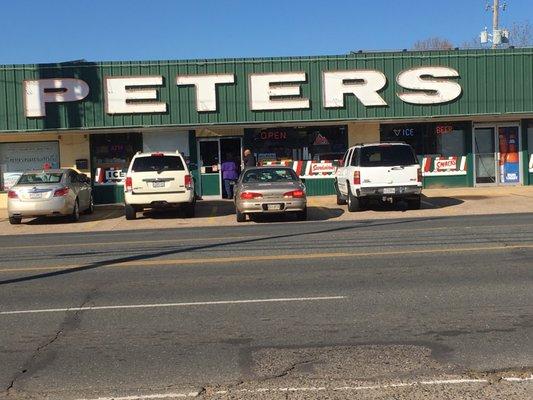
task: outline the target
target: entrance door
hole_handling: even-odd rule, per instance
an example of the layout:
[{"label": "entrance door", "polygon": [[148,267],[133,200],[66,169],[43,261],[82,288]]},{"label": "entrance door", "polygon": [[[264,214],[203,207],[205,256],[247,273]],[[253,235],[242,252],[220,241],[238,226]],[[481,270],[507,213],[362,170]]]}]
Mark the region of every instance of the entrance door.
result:
[{"label": "entrance door", "polygon": [[215,196],[220,197],[221,193],[220,176],[219,172],[220,168],[220,156],[219,139],[200,139],[198,143],[199,149],[199,160],[200,182],[200,196]]},{"label": "entrance door", "polygon": [[521,183],[520,172],[520,159],[519,152],[520,148],[519,135],[519,126],[510,124],[500,124],[502,125],[482,126],[476,126],[474,130],[473,145],[474,143],[474,174],[476,186],[483,185],[503,185],[508,184],[515,185]]},{"label": "entrance door", "polygon": [[209,196],[215,196],[219,198],[223,197],[224,191],[221,173],[220,172],[221,164],[230,157],[239,167],[241,163],[242,143],[242,138],[227,137],[229,138],[200,139],[198,140],[200,180],[200,194],[202,197]]}]

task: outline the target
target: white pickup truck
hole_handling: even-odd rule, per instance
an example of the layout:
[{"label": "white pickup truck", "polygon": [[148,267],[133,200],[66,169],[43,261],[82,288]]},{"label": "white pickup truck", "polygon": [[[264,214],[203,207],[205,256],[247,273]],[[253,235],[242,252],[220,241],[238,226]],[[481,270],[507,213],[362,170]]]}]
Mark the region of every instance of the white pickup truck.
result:
[{"label": "white pickup truck", "polygon": [[348,204],[348,211],[353,212],[365,208],[370,200],[387,201],[392,203],[402,200],[406,201],[409,209],[419,209],[421,204],[422,178],[422,171],[412,147],[404,143],[391,143],[362,144],[351,147],[345,154],[341,165],[336,172],[335,182],[338,205]]}]

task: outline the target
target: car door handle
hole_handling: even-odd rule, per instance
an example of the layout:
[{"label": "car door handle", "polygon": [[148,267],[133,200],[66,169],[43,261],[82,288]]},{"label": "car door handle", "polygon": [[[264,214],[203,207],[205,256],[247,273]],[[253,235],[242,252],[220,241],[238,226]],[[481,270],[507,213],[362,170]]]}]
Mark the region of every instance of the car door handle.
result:
[{"label": "car door handle", "polygon": [[402,170],[405,168],[401,166],[398,167],[392,167],[391,170]]}]

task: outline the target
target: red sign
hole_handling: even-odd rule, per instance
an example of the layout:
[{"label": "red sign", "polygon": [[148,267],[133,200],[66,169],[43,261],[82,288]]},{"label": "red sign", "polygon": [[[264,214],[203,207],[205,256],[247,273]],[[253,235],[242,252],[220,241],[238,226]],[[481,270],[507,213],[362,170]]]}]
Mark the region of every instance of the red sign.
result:
[{"label": "red sign", "polygon": [[263,140],[286,140],[287,138],[287,133],[282,131],[262,131],[260,134],[260,138]]},{"label": "red sign", "polygon": [[450,133],[454,130],[453,126],[449,125],[443,125],[441,126],[436,126],[436,133],[439,134],[443,134]]},{"label": "red sign", "polygon": [[312,163],[311,166],[311,174],[328,173],[335,173],[336,171],[336,167],[331,163]]},{"label": "red sign", "polygon": [[435,170],[438,171],[456,170],[457,168],[457,158],[447,159],[442,159],[436,158],[435,161]]}]

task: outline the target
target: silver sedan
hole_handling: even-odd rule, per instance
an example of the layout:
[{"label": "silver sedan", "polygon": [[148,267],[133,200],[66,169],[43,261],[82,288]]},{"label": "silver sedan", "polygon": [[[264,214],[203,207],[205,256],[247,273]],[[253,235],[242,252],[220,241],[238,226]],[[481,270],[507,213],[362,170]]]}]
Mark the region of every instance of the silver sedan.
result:
[{"label": "silver sedan", "polygon": [[281,213],[294,213],[300,221],[307,219],[307,203],[305,187],[302,182],[291,168],[283,167],[254,167],[245,169],[239,178],[235,186],[234,194],[234,198],[236,210],[236,218],[238,222],[244,222],[247,215],[253,216],[258,214]]},{"label": "silver sedan", "polygon": [[90,181],[88,177],[71,169],[55,169],[42,171],[28,171],[21,175],[17,182],[8,192],[8,215],[10,224],[20,224],[22,218],[44,216],[69,216],[72,221],[78,221],[81,212],[93,213],[94,206]]}]

